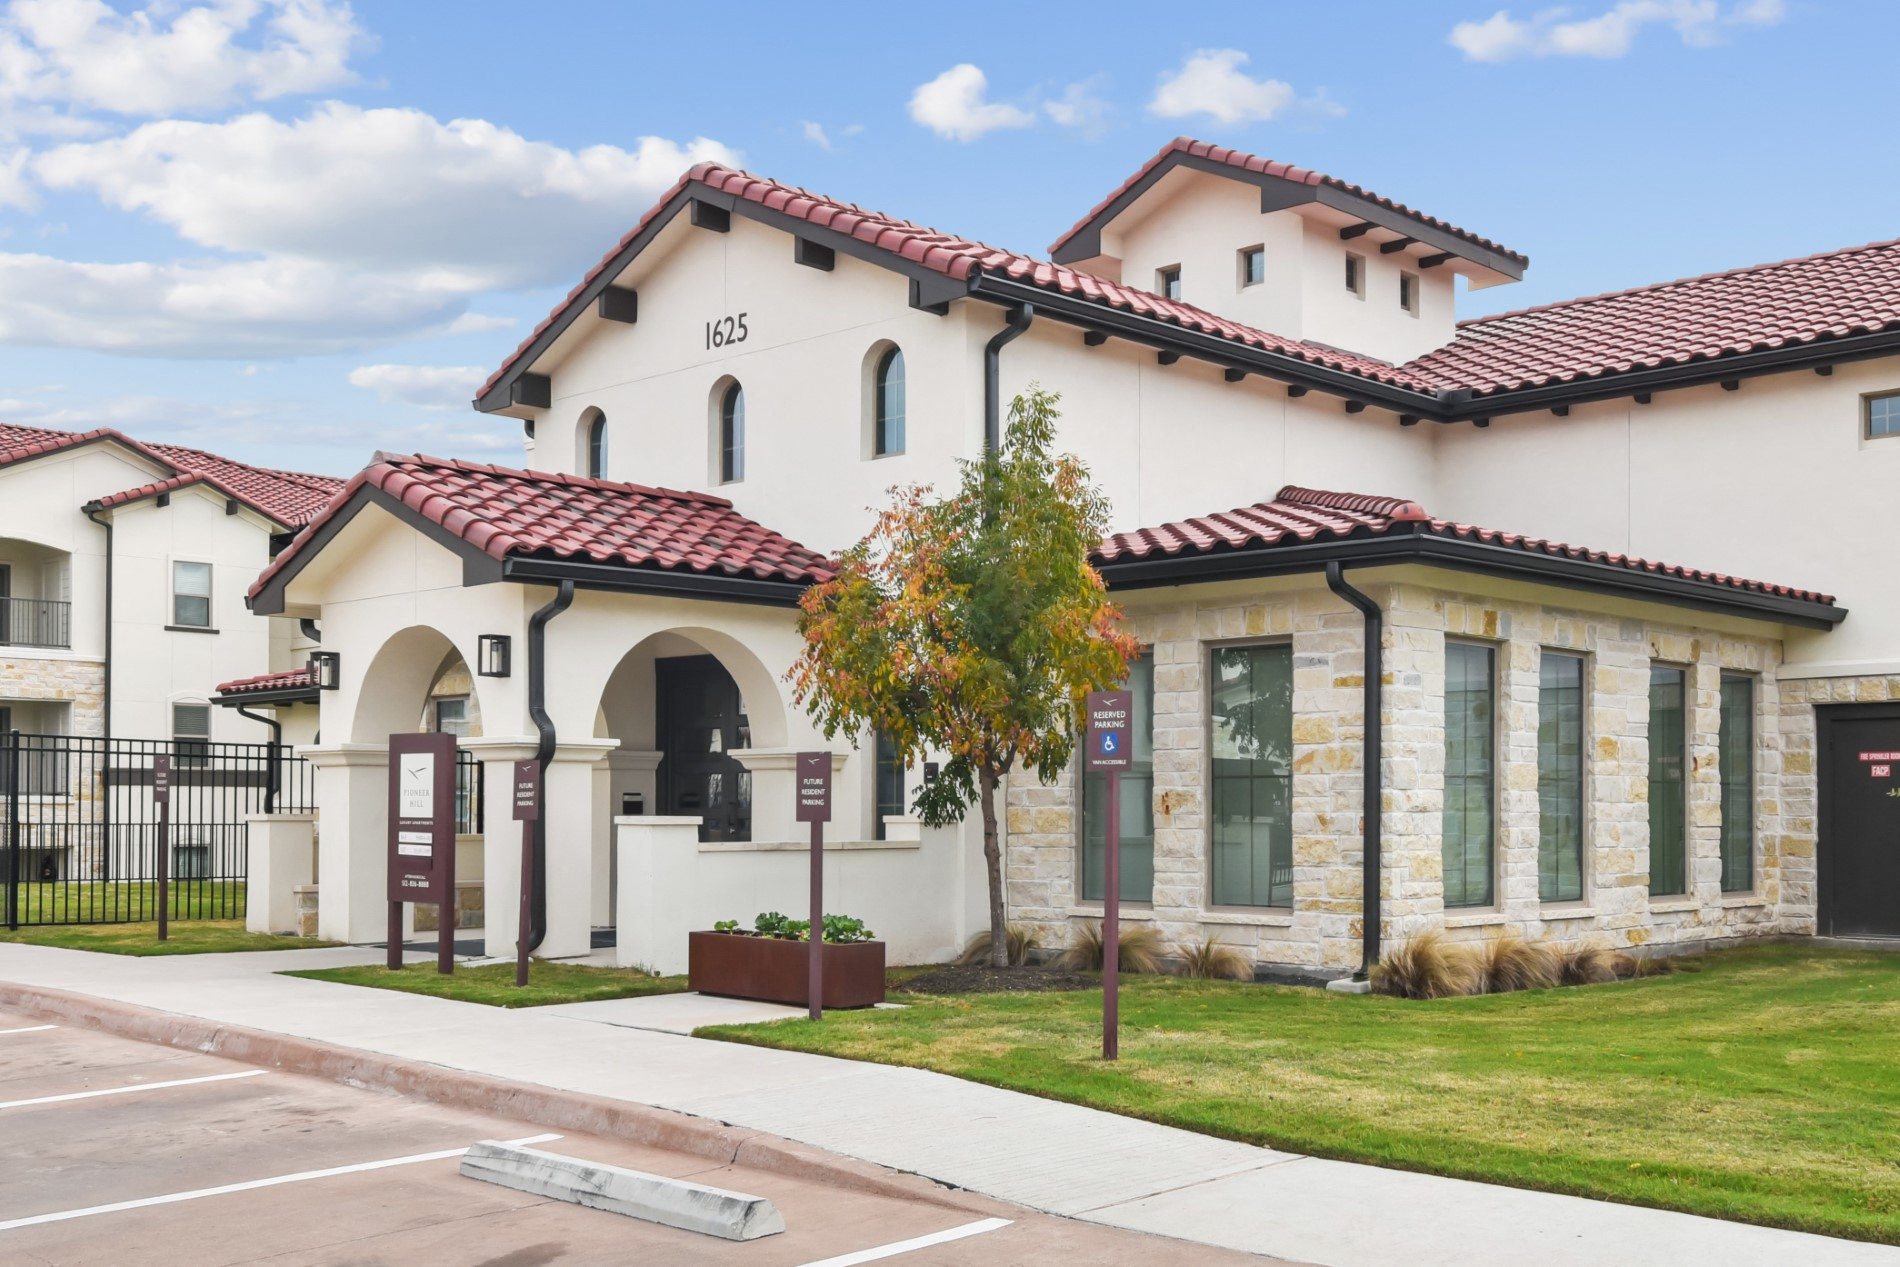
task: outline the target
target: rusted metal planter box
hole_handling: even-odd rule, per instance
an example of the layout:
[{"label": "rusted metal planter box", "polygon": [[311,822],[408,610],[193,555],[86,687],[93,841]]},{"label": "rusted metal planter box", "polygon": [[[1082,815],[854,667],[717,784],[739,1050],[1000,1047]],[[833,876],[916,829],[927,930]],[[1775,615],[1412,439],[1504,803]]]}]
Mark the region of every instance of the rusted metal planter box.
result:
[{"label": "rusted metal planter box", "polygon": [[[798,941],[705,931],[689,933],[689,989],[701,993],[792,1005],[808,1005],[809,943]],[[874,942],[823,945],[823,1006],[828,1009],[864,1008],[885,1000],[885,944]]]}]

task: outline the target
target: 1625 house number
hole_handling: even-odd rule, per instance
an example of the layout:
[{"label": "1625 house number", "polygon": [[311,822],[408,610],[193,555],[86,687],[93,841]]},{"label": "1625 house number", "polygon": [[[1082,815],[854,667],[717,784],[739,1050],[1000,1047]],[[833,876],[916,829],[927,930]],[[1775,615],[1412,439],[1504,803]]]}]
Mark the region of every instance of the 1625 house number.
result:
[{"label": "1625 house number", "polygon": [[746,322],[747,313],[741,312],[735,315],[724,316],[704,323],[705,345],[708,350],[746,341],[749,332]]}]

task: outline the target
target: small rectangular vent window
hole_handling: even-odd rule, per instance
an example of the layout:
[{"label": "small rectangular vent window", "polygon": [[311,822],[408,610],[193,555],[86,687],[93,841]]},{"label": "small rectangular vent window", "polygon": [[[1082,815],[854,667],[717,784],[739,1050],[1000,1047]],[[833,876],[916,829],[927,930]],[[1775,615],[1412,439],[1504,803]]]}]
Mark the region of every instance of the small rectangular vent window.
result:
[{"label": "small rectangular vent window", "polygon": [[1399,294],[1400,306],[1413,316],[1417,316],[1419,311],[1419,278],[1414,274],[1403,271],[1400,275]]},{"label": "small rectangular vent window", "polygon": [[1345,288],[1356,296],[1362,298],[1364,297],[1365,262],[1362,256],[1348,252],[1345,256]]},{"label": "small rectangular vent window", "polygon": [[1265,254],[1263,246],[1253,246],[1239,251],[1239,280],[1242,288],[1260,285],[1265,279]]},{"label": "small rectangular vent window", "polygon": [[1179,266],[1171,266],[1157,270],[1156,281],[1156,291],[1167,299],[1179,301],[1182,297],[1181,280],[1181,270]]}]

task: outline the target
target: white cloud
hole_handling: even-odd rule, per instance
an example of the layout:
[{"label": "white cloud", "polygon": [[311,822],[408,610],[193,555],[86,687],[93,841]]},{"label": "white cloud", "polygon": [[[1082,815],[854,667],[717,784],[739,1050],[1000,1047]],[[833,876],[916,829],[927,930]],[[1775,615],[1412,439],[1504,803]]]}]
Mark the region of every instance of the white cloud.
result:
[{"label": "white cloud", "polygon": [[248,359],[363,349],[400,336],[446,329],[462,312],[467,296],[462,290],[362,272],[348,273],[315,261],[280,258],[236,262],[134,263],[73,262],[35,254],[0,254],[0,344],[83,348],[123,354]]},{"label": "white cloud", "polygon": [[1190,56],[1179,69],[1162,76],[1147,110],[1162,118],[1180,118],[1204,114],[1226,125],[1269,120],[1294,102],[1296,94],[1290,85],[1280,80],[1251,78],[1240,69],[1250,60],[1248,54],[1236,49],[1203,49]]},{"label": "white cloud", "polygon": [[37,206],[37,198],[26,175],[26,167],[31,152],[23,147],[10,151],[0,151],[0,207],[10,206],[30,211]]},{"label": "white cloud", "polygon": [[492,332],[511,328],[518,324],[516,318],[502,315],[466,312],[456,318],[448,327],[446,332],[450,334],[475,334]]},{"label": "white cloud", "polygon": [[1626,0],[1595,16],[1575,19],[1567,8],[1550,9],[1520,20],[1504,9],[1481,21],[1465,21],[1454,26],[1448,41],[1472,61],[1496,63],[1527,56],[1565,56],[1613,59],[1626,55],[1645,26],[1671,27],[1686,46],[1705,46],[1720,43],[1726,28],[1772,26],[1786,17],[1783,0],[1743,0],[1724,9],[1716,0]]},{"label": "white cloud", "polygon": [[480,367],[462,366],[451,367],[392,364],[375,364],[356,367],[347,376],[351,385],[372,391],[386,404],[406,404],[430,410],[466,409],[476,390],[489,372]]},{"label": "white cloud", "polygon": [[1044,102],[1043,110],[1052,121],[1061,126],[1075,129],[1090,137],[1099,136],[1105,128],[1112,106],[1100,93],[1100,82],[1098,77],[1068,85],[1061,96]]},{"label": "white cloud", "polygon": [[130,116],[207,112],[236,103],[318,91],[351,81],[348,59],[368,42],[348,4],[326,0],[218,0],[194,6],[159,0],[133,12],[119,13],[101,0],[15,0],[0,16],[0,107],[37,103]]},{"label": "white cloud", "polygon": [[832,148],[832,142],[821,123],[809,120],[801,121],[802,134],[806,140],[829,152]]},{"label": "white cloud", "polygon": [[909,102],[910,118],[946,139],[969,143],[994,130],[1029,127],[1035,120],[1034,114],[1017,106],[988,100],[988,82],[983,70],[972,64],[961,62],[915,90]]},{"label": "white cloud", "polygon": [[738,161],[734,150],[704,137],[683,144],[655,136],[640,137],[631,150],[605,144],[574,150],[532,140],[483,119],[442,121],[416,109],[368,109],[332,102],[293,122],[255,113],[216,123],[165,121],[146,124],[121,137],[60,145],[34,161],[33,172],[50,188],[89,190],[116,208],[146,213],[197,244],[229,251],[280,254],[414,278],[421,287],[468,292],[561,283],[629,226],[654,198],[698,160]]}]

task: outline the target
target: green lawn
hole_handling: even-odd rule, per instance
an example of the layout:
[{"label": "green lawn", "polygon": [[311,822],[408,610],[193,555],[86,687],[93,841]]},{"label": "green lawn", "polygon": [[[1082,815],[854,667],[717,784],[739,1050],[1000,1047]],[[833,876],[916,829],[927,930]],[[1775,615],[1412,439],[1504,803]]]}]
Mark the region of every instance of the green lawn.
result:
[{"label": "green lawn", "polygon": [[1783,944],[1710,954],[1697,972],[1625,983],[1422,1003],[1296,988],[1144,977],[1124,980],[1122,1060],[1113,1066],[1099,1060],[1100,992],[904,998],[910,1007],[701,1031],[703,1036],[917,1067],[1286,1150],[1900,1244],[1900,955]]},{"label": "green lawn", "polygon": [[[23,880],[18,887],[19,920],[22,924],[77,923],[156,920],[159,908],[156,882],[131,881],[67,881],[48,883]],[[242,880],[174,881],[169,885],[169,914],[173,920],[243,920],[245,910],[245,884]]]},{"label": "green lawn", "polygon": [[247,932],[241,921],[177,921],[170,923],[168,941],[158,942],[156,922],[94,925],[61,925],[26,927],[10,932],[0,926],[0,942],[22,943],[139,956],[300,949],[333,945],[319,940]]},{"label": "green lawn", "polygon": [[535,960],[531,962],[529,985],[518,989],[514,984],[515,968],[512,963],[457,968],[452,975],[439,974],[433,961],[410,964],[394,972],[379,964],[287,972],[283,975],[415,993],[504,1007],[525,1007],[683,992],[687,988],[685,976],[655,977],[639,971]]}]

